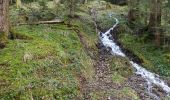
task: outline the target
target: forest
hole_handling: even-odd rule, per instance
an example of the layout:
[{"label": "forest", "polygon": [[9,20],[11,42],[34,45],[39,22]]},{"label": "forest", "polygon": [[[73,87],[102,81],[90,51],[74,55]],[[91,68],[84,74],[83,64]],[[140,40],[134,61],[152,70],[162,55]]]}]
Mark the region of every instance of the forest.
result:
[{"label": "forest", "polygon": [[0,0],[0,100],[170,100],[170,0]]}]

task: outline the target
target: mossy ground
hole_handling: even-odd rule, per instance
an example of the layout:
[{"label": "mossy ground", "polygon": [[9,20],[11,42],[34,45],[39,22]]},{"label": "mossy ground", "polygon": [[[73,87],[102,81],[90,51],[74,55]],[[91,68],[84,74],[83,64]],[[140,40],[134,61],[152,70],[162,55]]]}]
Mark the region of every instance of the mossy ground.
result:
[{"label": "mossy ground", "polygon": [[84,74],[88,72],[85,77],[91,77],[92,75],[89,70],[93,68],[93,64],[91,59],[85,52],[81,43],[80,42],[79,38],[75,32],[71,30],[68,30],[68,27],[64,25],[36,25],[34,26],[21,26],[15,27],[15,31],[23,34],[33,38],[30,40],[19,40],[21,39],[10,40],[6,47],[0,51],[0,84],[1,89],[0,92],[0,98],[5,99],[10,99],[14,98],[23,99],[39,98],[54,99],[64,99],[73,98],[80,94],[77,77],[80,74]]}]

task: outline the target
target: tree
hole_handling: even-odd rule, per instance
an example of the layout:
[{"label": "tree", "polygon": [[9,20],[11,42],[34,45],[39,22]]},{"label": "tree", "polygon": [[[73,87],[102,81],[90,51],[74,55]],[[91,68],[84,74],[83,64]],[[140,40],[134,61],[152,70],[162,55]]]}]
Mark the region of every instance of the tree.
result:
[{"label": "tree", "polygon": [[129,0],[128,4],[129,8],[128,17],[128,22],[129,24],[133,25],[138,18],[138,10],[139,0]]},{"label": "tree", "polygon": [[150,17],[148,27],[148,31],[152,33],[153,35],[154,33],[155,38],[155,42],[157,46],[160,46],[161,38],[161,22],[162,10],[162,6],[161,8],[162,4],[162,0],[151,0],[150,13]]},{"label": "tree", "polygon": [[74,16],[75,18],[75,13],[77,6],[81,1],[79,0],[61,0],[61,3],[64,3],[69,11],[69,16],[73,18]]},{"label": "tree", "polygon": [[1,48],[5,47],[6,41],[7,43],[7,38],[9,31],[8,16],[8,10],[9,4],[9,0],[0,0],[0,48]]},{"label": "tree", "polygon": [[76,4],[76,0],[69,0],[69,6],[68,4],[69,9],[69,13],[70,17],[74,17],[75,15],[75,10]]}]

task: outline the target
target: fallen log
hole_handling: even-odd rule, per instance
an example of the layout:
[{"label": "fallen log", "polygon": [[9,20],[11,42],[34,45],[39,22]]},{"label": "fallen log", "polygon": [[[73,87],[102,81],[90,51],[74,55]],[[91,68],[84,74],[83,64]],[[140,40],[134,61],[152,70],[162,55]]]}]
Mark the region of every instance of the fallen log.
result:
[{"label": "fallen log", "polygon": [[42,21],[29,23],[20,23],[17,25],[31,25],[44,24],[53,24],[64,23],[64,21],[63,20],[55,19],[56,20],[46,21]]}]

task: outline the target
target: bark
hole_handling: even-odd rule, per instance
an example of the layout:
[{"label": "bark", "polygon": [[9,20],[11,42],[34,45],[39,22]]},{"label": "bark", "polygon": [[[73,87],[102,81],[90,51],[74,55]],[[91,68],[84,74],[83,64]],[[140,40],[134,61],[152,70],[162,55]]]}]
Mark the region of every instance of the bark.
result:
[{"label": "bark", "polygon": [[128,19],[129,24],[133,24],[138,18],[138,13],[137,15],[138,11],[137,10],[139,1],[137,0],[129,0],[128,4],[129,6]]},{"label": "bark", "polygon": [[75,8],[76,4],[75,6],[75,0],[70,0],[69,11],[70,9],[69,14],[70,12],[70,17],[72,17],[72,19],[75,15]]},{"label": "bark", "polygon": [[129,23],[133,23],[136,19],[136,11],[134,9],[130,9],[128,13],[128,21]]},{"label": "bark", "polygon": [[161,22],[162,10],[161,5],[162,7],[162,1],[160,0],[151,0],[150,17],[149,21],[148,30],[150,33],[154,34],[155,42],[156,45],[159,46],[160,46],[161,42],[160,44],[161,40]]},{"label": "bark", "polygon": [[0,0],[0,48],[1,48],[5,47],[6,41],[7,43],[7,38],[9,31],[8,15],[9,0]]}]

